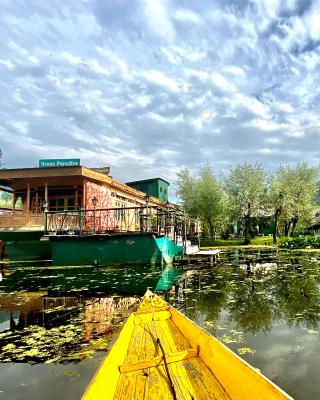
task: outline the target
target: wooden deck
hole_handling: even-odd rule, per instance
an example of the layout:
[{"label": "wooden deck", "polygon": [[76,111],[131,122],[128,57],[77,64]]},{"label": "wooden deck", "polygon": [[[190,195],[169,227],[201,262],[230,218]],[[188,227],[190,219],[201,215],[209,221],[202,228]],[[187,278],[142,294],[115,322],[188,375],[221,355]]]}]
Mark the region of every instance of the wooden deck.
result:
[{"label": "wooden deck", "polygon": [[196,252],[188,253],[184,255],[184,260],[189,264],[197,262],[202,262],[206,261],[208,262],[212,265],[218,262],[219,258],[219,255],[221,251],[220,249],[215,249],[213,250],[201,250]]}]

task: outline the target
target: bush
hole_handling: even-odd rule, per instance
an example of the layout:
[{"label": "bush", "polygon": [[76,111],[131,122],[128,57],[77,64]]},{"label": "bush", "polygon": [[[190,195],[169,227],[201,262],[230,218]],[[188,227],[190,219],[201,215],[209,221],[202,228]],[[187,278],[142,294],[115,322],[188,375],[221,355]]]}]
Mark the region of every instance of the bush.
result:
[{"label": "bush", "polygon": [[302,249],[311,248],[316,249],[320,248],[320,236],[297,236],[299,237],[288,238],[290,237],[281,238],[279,241],[278,245],[280,248],[297,249]]}]

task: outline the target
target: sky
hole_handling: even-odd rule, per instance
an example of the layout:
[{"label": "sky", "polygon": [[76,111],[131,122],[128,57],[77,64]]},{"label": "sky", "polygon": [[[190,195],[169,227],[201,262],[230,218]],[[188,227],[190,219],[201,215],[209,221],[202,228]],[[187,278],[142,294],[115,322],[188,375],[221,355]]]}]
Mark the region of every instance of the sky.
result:
[{"label": "sky", "polygon": [[320,152],[319,94],[320,90],[320,1],[304,0],[99,0],[0,0],[0,143],[6,168],[36,167],[40,158],[80,158],[82,165],[94,167],[110,166],[112,176],[124,182],[160,176],[174,184],[177,171],[186,168],[195,171],[209,160],[215,171],[226,171],[229,167],[240,163],[261,161],[268,171],[275,170],[280,163],[287,164],[305,160],[318,167]]}]

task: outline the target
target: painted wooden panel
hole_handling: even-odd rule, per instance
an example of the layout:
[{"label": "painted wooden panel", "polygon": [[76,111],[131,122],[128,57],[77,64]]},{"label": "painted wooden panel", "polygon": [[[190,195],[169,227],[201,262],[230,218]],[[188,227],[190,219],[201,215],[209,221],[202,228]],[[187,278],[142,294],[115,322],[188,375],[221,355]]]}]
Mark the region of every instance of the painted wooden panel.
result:
[{"label": "painted wooden panel", "polygon": [[[96,210],[109,208],[113,208],[111,193],[110,189],[104,186],[94,183],[90,181],[85,181],[85,200],[86,208],[92,210],[94,207],[92,200],[95,198],[97,199]],[[95,216],[93,211],[86,214],[86,220],[86,224],[85,222],[86,229],[94,229],[94,218],[95,222],[96,231],[100,231],[111,230],[116,227],[116,222],[114,217],[114,213],[109,211],[96,211]]]}]

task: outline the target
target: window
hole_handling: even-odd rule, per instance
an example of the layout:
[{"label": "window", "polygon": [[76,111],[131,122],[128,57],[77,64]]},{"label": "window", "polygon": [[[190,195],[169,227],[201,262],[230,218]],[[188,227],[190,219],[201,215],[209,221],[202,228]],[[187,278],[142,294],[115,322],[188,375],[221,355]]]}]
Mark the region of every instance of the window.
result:
[{"label": "window", "polygon": [[[124,222],[126,221],[126,217],[125,210],[124,208],[120,209],[115,210],[115,216],[116,220],[120,222]],[[125,204],[124,204],[120,202],[116,202],[116,207],[125,207]]]},{"label": "window", "polygon": [[49,204],[49,210],[52,211],[56,211],[73,210],[74,208],[74,199],[72,198],[53,198],[55,199],[50,199]]},{"label": "window", "polygon": [[72,199],[68,198],[70,199],[67,199],[67,209],[69,210],[73,210],[74,208],[74,199],[70,198]]}]

